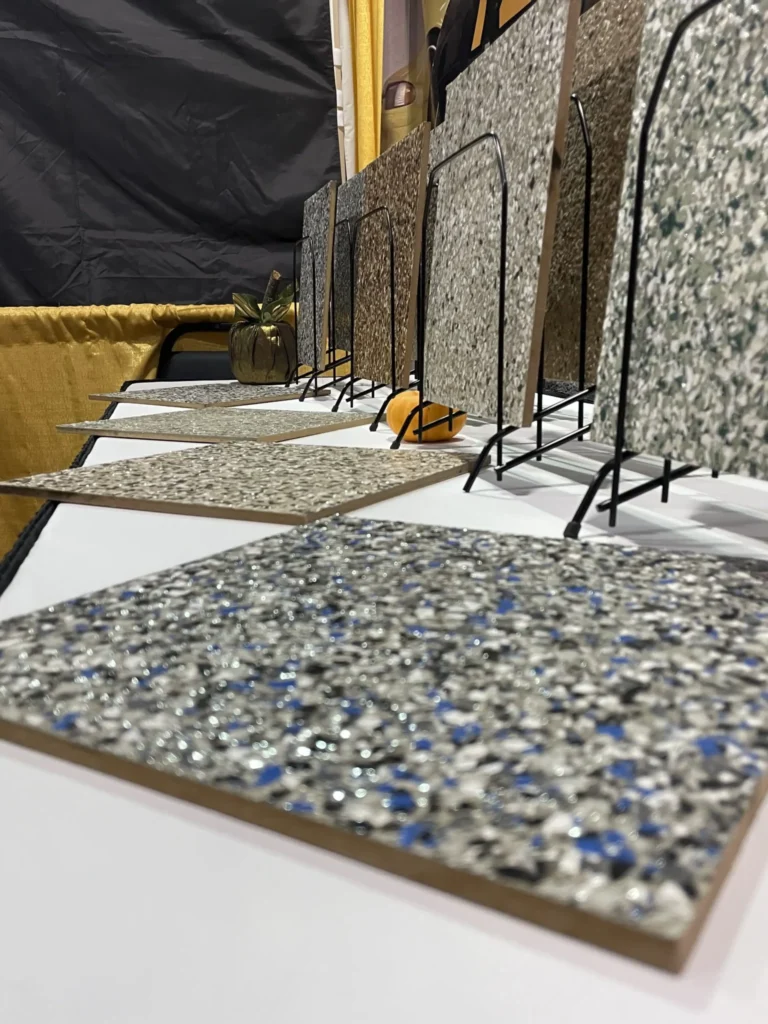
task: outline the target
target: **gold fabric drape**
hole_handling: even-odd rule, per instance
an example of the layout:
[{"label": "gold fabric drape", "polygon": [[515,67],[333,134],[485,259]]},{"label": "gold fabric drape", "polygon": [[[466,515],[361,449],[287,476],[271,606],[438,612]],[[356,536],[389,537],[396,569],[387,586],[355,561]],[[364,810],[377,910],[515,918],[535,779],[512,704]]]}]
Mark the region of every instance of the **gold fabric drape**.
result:
[{"label": "gold fabric drape", "polygon": [[385,0],[349,0],[350,25],[354,55],[357,170],[361,170],[380,155],[384,8]]},{"label": "gold fabric drape", "polygon": [[[154,377],[160,344],[171,329],[182,323],[234,320],[233,305],[181,306],[144,304],[101,307],[0,307],[0,480],[66,468],[82,446],[84,438],[55,431],[57,424],[99,417],[105,409],[87,398],[90,392],[118,389],[125,379]],[[0,554],[6,553],[40,502],[0,495]],[[200,335],[197,343],[183,339],[183,348],[215,347],[214,337],[225,344],[227,335]]]}]

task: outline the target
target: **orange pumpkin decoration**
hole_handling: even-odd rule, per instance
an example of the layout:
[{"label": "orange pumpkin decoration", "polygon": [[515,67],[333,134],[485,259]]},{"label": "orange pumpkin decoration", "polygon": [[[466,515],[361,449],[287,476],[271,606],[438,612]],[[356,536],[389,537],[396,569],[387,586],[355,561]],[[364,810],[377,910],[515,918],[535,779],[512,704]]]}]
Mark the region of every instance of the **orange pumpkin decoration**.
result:
[{"label": "orange pumpkin decoration", "polygon": [[[419,405],[419,393],[414,390],[408,390],[396,396],[387,406],[387,423],[391,430],[397,435],[411,412]],[[423,442],[443,442],[451,439],[464,428],[467,418],[465,414],[458,414],[454,417],[452,427],[447,422],[423,433]],[[436,404],[430,404],[424,408],[422,421],[425,426],[448,415],[450,411],[447,406]],[[410,425],[403,438],[406,442],[418,442],[418,414],[413,417]]]}]

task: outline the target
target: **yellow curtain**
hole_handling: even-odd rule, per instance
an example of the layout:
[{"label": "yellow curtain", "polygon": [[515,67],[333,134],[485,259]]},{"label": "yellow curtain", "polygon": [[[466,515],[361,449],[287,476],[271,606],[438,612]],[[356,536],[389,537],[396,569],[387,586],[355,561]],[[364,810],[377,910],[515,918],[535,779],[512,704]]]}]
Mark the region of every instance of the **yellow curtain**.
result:
[{"label": "yellow curtain", "polygon": [[361,170],[380,155],[384,6],[385,0],[349,0],[350,23],[354,56],[357,171]]},{"label": "yellow curtain", "polygon": [[[142,305],[98,307],[0,307],[0,480],[66,468],[82,446],[83,437],[56,432],[57,424],[100,417],[105,407],[87,399],[90,392],[118,389],[125,379],[154,377],[159,346],[170,330],[183,322],[233,321],[235,309],[229,305],[207,306]],[[9,549],[40,502],[0,495],[0,555]],[[227,335],[200,335],[197,343],[185,347],[209,347],[205,340],[215,337],[225,344]]]}]

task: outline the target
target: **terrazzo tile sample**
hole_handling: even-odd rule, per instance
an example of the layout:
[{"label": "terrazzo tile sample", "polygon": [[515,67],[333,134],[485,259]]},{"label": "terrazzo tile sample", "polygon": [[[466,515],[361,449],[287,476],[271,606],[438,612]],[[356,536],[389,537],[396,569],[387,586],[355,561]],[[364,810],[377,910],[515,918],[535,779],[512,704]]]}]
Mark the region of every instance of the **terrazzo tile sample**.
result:
[{"label": "terrazzo tile sample", "polygon": [[343,518],[323,522],[0,624],[0,736],[170,792],[667,968],[679,969],[763,791],[768,745],[768,599],[761,575],[713,558]]},{"label": "terrazzo tile sample", "polygon": [[[768,334],[764,291],[768,268],[768,91],[766,87],[765,41],[768,36],[768,0],[725,0],[691,25],[682,41],[663,91],[650,135],[637,284],[625,447],[723,471],[768,478]],[[648,5],[600,366],[593,439],[613,444],[625,316],[639,136],[645,109],[664,53],[676,24],[697,6],[692,0],[648,1]]]},{"label": "terrazzo tile sample", "polygon": [[[586,382],[596,381],[623,180],[643,26],[645,0],[602,0],[580,17],[572,89],[583,104],[591,138],[593,152],[587,316]],[[564,162],[562,169],[545,326],[545,376],[560,380],[578,381],[586,161],[585,145],[575,105],[571,102]]]},{"label": "terrazzo tile sample", "polygon": [[355,223],[363,212],[363,176],[361,172],[349,179],[338,187],[335,232],[333,298],[333,318],[332,322],[335,333],[334,344],[335,349],[349,352],[351,344],[352,291],[352,265],[351,248]]},{"label": "terrazzo tile sample", "polygon": [[[447,88],[446,118],[431,157],[432,166],[488,131],[499,136],[509,182],[505,317],[504,419],[512,425],[530,425],[537,376],[556,208],[559,167],[565,141],[569,95],[579,4],[570,0],[538,0]],[[425,397],[479,416],[496,417],[501,184],[493,147],[488,141],[440,171],[432,229],[425,345]]]},{"label": "terrazzo tile sample", "polygon": [[[389,211],[393,227],[395,275],[395,341],[397,386],[408,386],[414,360],[417,290],[422,234],[429,142],[429,126],[423,123],[361,172],[363,183],[363,216],[384,207]],[[390,252],[387,222],[381,213],[366,220],[359,230],[355,260],[356,289],[355,294],[354,354],[356,375],[379,382],[392,383],[391,355]]]},{"label": "terrazzo tile sample", "polygon": [[204,409],[194,409],[119,419],[89,421],[59,426],[60,431],[86,433],[90,435],[175,441],[221,442],[243,440],[266,441],[281,441],[369,424],[374,417],[365,414],[277,410],[259,410],[215,407]]},{"label": "terrazzo tile sample", "polygon": [[445,452],[400,451],[317,445],[278,445],[244,441],[221,444],[32,476],[0,483],[0,492],[78,503],[171,513],[291,524],[306,523],[331,514],[355,509],[468,472],[471,458]]},{"label": "terrazzo tile sample", "polygon": [[[185,408],[225,407],[293,400],[301,397],[305,386],[265,385],[249,385],[236,382],[226,382],[183,386],[168,388],[93,394],[88,397],[92,400]],[[326,389],[321,395],[329,394]]]},{"label": "terrazzo tile sample", "polygon": [[[297,340],[298,358],[300,364],[320,369],[325,365],[326,342],[328,335],[331,267],[337,186],[335,182],[329,182],[304,203],[303,236],[311,241],[302,245],[299,290],[300,305]],[[314,256],[314,280],[313,275],[313,252]],[[315,340],[318,348],[315,353]]]}]

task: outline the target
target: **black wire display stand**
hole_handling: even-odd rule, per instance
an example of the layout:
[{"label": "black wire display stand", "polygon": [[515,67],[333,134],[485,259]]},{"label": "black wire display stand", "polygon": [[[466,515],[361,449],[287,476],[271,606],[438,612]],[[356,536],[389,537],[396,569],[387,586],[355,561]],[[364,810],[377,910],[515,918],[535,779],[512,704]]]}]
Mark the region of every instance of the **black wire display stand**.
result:
[{"label": "black wire display stand", "polygon": [[356,290],[356,273],[358,246],[361,226],[375,217],[383,218],[387,229],[389,280],[390,354],[391,376],[391,384],[393,391],[396,387],[396,330],[395,307],[395,240],[392,219],[387,205],[381,205],[356,219],[353,227],[350,251],[350,296],[349,379],[342,389],[333,408],[337,412],[344,398],[352,408],[356,399],[375,396],[378,389],[387,385],[372,380],[370,387],[355,394],[355,386],[362,378],[355,376]]},{"label": "black wire display stand", "polygon": [[418,401],[405,419],[390,448],[397,450],[417,419],[415,431],[418,442],[422,443],[425,432],[447,423],[452,429],[454,419],[465,413],[451,408],[446,416],[424,424],[424,410],[435,403],[424,398],[425,366],[426,306],[428,297],[427,256],[431,207],[439,174],[443,169],[488,141],[493,144],[501,187],[500,221],[501,227],[500,256],[498,342],[499,362],[497,380],[499,418],[502,414],[503,394],[503,372],[505,319],[504,315],[506,274],[508,184],[504,159],[499,138],[496,134],[488,131],[460,148],[435,166],[428,176],[423,223],[420,268],[420,287],[418,300],[416,375],[417,381]]},{"label": "black wire display stand", "polygon": [[[515,425],[504,425],[504,394],[506,277],[508,234],[508,181],[503,153],[498,135],[493,132],[484,133],[449,156],[433,169],[428,180],[423,232],[416,376],[418,380],[419,401],[404,422],[392,447],[398,448],[418,417],[415,434],[420,442],[425,432],[446,423],[452,428],[455,417],[464,413],[451,408],[446,416],[425,424],[423,412],[432,402],[424,399],[426,311],[428,283],[426,279],[426,259],[429,219],[439,175],[443,169],[480,145],[492,143],[501,187],[500,218],[499,299],[498,320],[496,430],[477,459],[465,485],[465,491],[470,491],[492,452],[496,451],[495,476],[500,481],[504,473],[533,459],[540,461],[543,455],[576,439],[581,440],[592,426],[584,423],[584,405],[594,397],[595,386],[586,387],[586,365],[593,158],[593,148],[586,114],[578,95],[572,94],[571,99],[576,108],[585,148],[585,186],[583,223],[578,385],[577,392],[544,409],[544,374],[545,340],[542,340],[538,377],[536,411],[532,421],[536,423],[536,444],[533,449],[509,461],[504,461],[503,440],[519,428]],[[543,426],[545,419],[578,402],[578,429],[547,443],[543,443]]]},{"label": "black wire display stand", "polygon": [[[380,388],[391,387],[390,393],[380,408],[370,429],[376,430],[390,401],[397,394],[408,389],[397,386],[396,319],[395,308],[395,240],[392,219],[388,208],[383,205],[358,218],[338,221],[335,225],[331,269],[331,309],[329,339],[326,355],[332,360],[319,368],[316,323],[315,328],[315,368],[303,376],[309,378],[299,401],[304,401],[313,389],[316,396],[321,385],[319,381],[337,388],[343,384],[332,411],[338,411],[344,400],[353,408],[355,400],[375,396]],[[355,385],[363,379],[355,375],[356,266],[358,242],[362,225],[374,217],[384,217],[387,229],[390,336],[390,361],[391,379],[389,383],[374,381],[363,391],[355,391]],[[341,357],[334,358],[338,350],[336,261],[338,240],[338,230],[345,227],[349,265],[349,300],[350,320],[347,347]],[[294,276],[296,272],[296,251],[299,246],[310,239],[305,238],[296,243],[294,250]],[[349,371],[339,376],[338,369],[348,365]],[[315,286],[313,279],[313,294],[316,295]],[[330,370],[333,377],[327,379]]]},{"label": "black wire display stand", "polygon": [[335,223],[333,241],[331,266],[330,309],[330,328],[328,345],[326,351],[327,362],[323,368],[319,366],[316,349],[315,366],[307,375],[308,379],[300,400],[304,401],[308,396],[313,384],[317,394],[320,378],[326,378],[331,371],[331,379],[324,382],[336,387],[350,375],[348,374],[339,375],[337,371],[349,361],[346,354],[340,359],[335,358],[336,348],[336,328],[335,275],[337,232],[342,227],[346,227],[347,243],[351,262],[351,229],[349,220],[345,219]]},{"label": "black wire display stand", "polygon": [[[312,271],[312,301],[311,312],[313,323],[313,341],[314,363],[315,368],[319,365],[319,355],[317,329],[317,319],[316,257],[315,250],[310,236],[304,236],[293,244],[293,285],[296,333],[297,341],[299,336],[301,309],[301,287],[300,274],[297,276],[297,256],[300,250],[303,257],[303,248],[305,244],[309,246]],[[314,378],[316,397],[319,390],[319,382],[313,370],[304,375],[299,375],[299,361],[298,354],[295,379],[290,377],[286,383],[286,387],[293,383],[298,383],[305,375],[310,378],[300,400],[305,398]]]},{"label": "black wire display stand", "polygon": [[668,502],[670,483],[695,471],[699,467],[686,464],[673,470],[671,460],[665,458],[662,475],[620,493],[621,466],[638,453],[626,449],[626,423],[638,272],[646,171],[650,132],[663,88],[666,82],[675,53],[683,36],[691,25],[723,0],[706,0],[678,23],[670,39],[658,72],[643,121],[639,143],[626,307],[614,449],[614,454],[595,474],[573,518],[566,528],[564,534],[566,538],[577,539],[584,519],[605,479],[612,473],[611,498],[596,505],[599,512],[609,511],[609,526],[616,527],[618,506],[658,488],[662,490],[661,501]]},{"label": "black wire display stand", "polygon": [[[544,370],[546,338],[542,336],[536,395],[536,410],[532,418],[536,426],[536,443],[532,449],[505,462],[503,455],[503,440],[520,428],[515,425],[503,425],[503,384],[501,380],[504,365],[503,332],[500,337],[498,358],[500,381],[498,390],[497,431],[485,445],[470,474],[464,488],[467,493],[471,490],[492,451],[496,447],[496,464],[493,469],[499,482],[505,473],[533,460],[541,461],[543,455],[576,440],[581,441],[592,426],[584,423],[585,403],[594,398],[595,386],[586,387],[586,366],[591,224],[591,209],[593,182],[593,147],[587,118],[581,99],[574,93],[570,98],[576,109],[585,150],[585,180],[583,214],[578,377],[576,393],[544,408]],[[546,443],[542,440],[545,420],[573,404],[578,404],[578,417],[577,428]],[[506,243],[503,254],[502,273],[506,273]],[[498,314],[503,317],[503,306]]]}]

